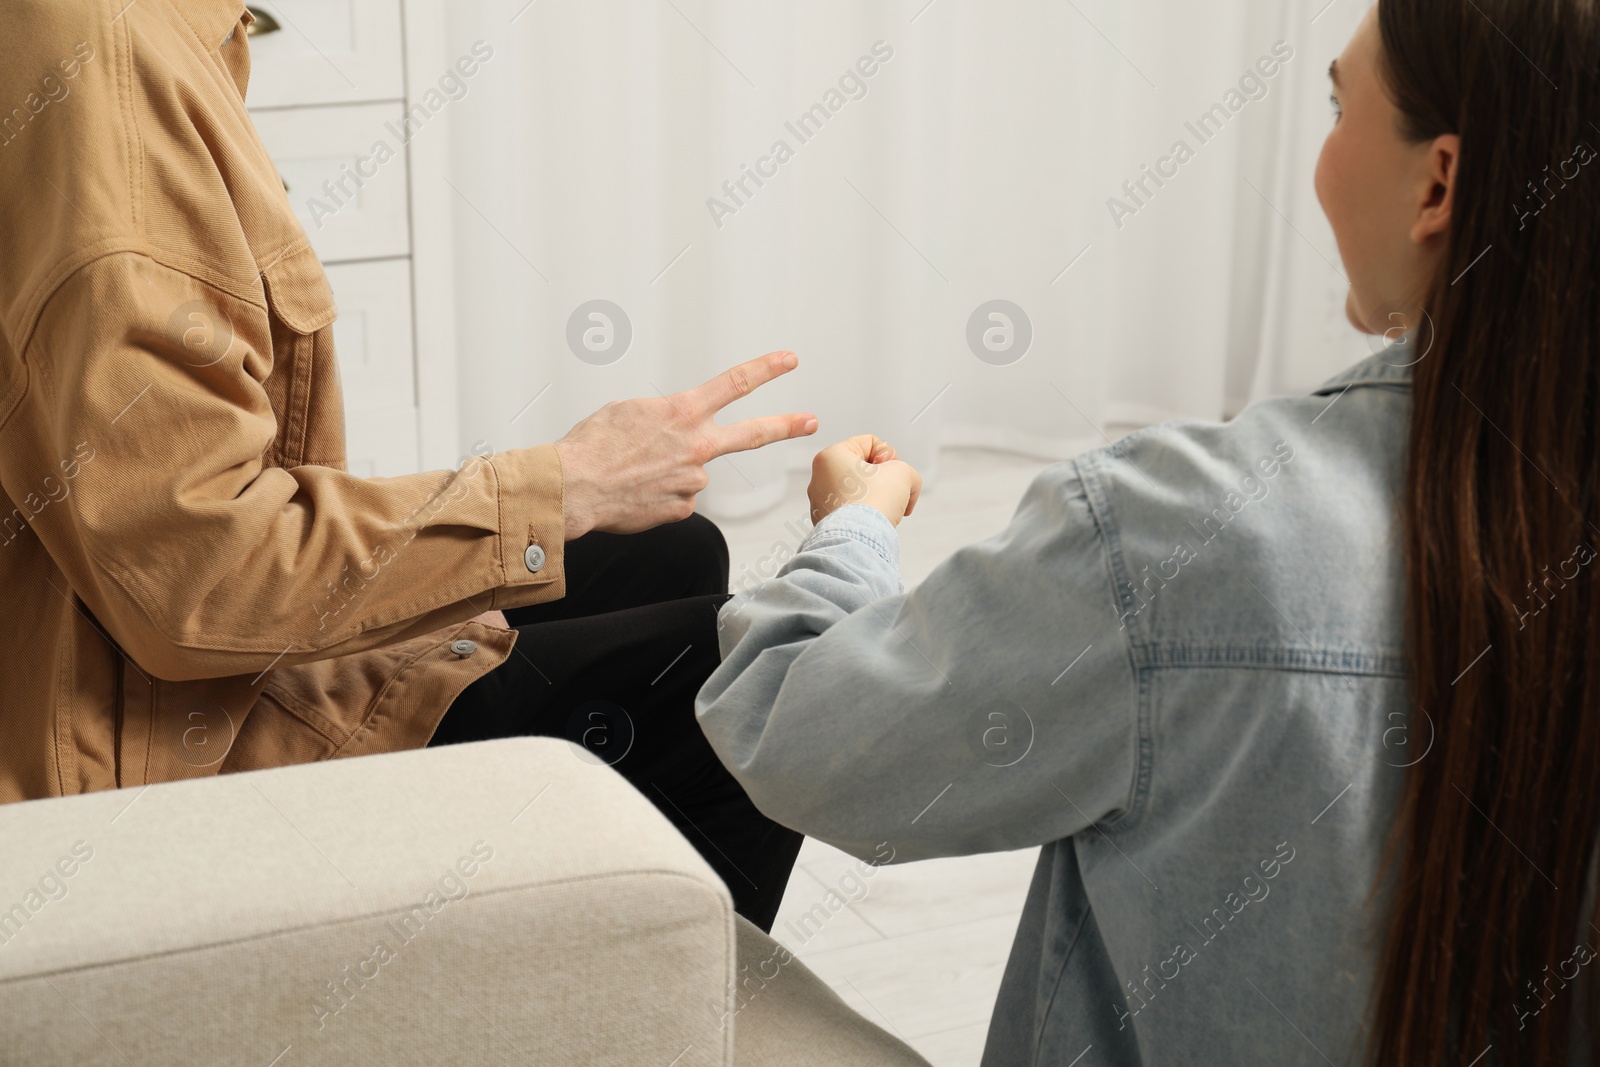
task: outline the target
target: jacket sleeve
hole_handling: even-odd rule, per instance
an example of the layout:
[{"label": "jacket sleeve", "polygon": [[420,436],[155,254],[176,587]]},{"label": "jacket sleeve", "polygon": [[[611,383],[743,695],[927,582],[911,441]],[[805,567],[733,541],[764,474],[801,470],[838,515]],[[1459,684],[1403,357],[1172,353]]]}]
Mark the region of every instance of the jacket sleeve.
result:
[{"label": "jacket sleeve", "polygon": [[[553,446],[503,452],[446,470],[392,478],[361,479],[330,466],[276,467],[264,461],[280,429],[263,384],[272,369],[271,323],[267,311],[139,255],[117,254],[96,259],[68,276],[46,302],[24,351],[25,390],[0,431],[0,482],[63,572],[101,627],[146,673],[173,681],[238,675],[344,655],[433,631],[493,608],[556,598],[564,593],[562,480]],[[171,326],[172,314],[198,298],[225,308],[235,334],[221,360],[194,359]],[[545,562],[535,573],[525,563],[525,549],[541,544]]]},{"label": "jacket sleeve", "polygon": [[1130,647],[1119,627],[1103,540],[1072,464],[1060,464],[1037,477],[1005,532],[956,552],[911,593],[900,592],[896,530],[877,510],[849,504],[819,522],[775,578],[730,600],[720,615],[724,661],[699,694],[697,713],[709,740],[761,810],[777,821],[865,859],[889,849],[896,860],[1014,849],[1063,838],[1128,807],[1135,784],[1138,699]]}]

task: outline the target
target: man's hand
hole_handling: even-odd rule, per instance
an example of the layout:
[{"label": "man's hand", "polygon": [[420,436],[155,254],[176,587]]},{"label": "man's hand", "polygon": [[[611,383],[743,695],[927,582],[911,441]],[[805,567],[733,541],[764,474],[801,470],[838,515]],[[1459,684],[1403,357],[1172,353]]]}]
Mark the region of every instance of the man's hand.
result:
[{"label": "man's hand", "polygon": [[704,466],[717,457],[816,432],[817,418],[805,413],[750,418],[727,426],[715,425],[712,417],[724,407],[799,365],[794,353],[781,351],[741,364],[698,387],[669,396],[612,402],[579,423],[555,444],[563,466],[566,539],[570,541],[592,530],[630,534],[689,517],[694,510],[696,496],[709,482]]},{"label": "man's hand", "polygon": [[836,509],[850,503],[864,503],[878,508],[895,526],[914,509],[922,488],[922,476],[912,467],[899,459],[891,445],[875,436],[862,435],[847,439],[818,453],[813,462],[813,474],[808,490],[812,522],[817,522]]}]

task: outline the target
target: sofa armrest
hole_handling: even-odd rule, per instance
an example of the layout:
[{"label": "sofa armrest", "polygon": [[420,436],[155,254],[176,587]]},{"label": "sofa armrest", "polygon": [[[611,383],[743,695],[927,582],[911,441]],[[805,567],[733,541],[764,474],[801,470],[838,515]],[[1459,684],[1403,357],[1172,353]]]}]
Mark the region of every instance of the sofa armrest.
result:
[{"label": "sofa armrest", "polygon": [[627,781],[564,740],[524,738],[333,761],[0,807],[0,1060],[40,1064],[254,1064],[546,1063],[675,1067],[730,1064],[736,940],[729,892],[686,840]]},{"label": "sofa armrest", "polygon": [[729,1021],[736,1033],[735,1067],[764,1067],[773,1063],[791,1067],[931,1067],[919,1053],[851,1008],[798,957],[739,915],[735,917],[739,970],[734,1017]]}]

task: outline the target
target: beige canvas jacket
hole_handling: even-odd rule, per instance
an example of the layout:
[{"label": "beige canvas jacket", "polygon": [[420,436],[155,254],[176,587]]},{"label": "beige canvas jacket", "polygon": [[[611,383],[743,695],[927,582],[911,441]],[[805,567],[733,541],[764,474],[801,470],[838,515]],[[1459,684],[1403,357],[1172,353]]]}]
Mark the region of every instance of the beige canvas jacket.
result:
[{"label": "beige canvas jacket", "polygon": [[510,656],[516,633],[469,620],[480,613],[564,596],[562,472],[552,445],[468,459],[456,470],[365,480],[345,473],[342,398],[330,327],[336,313],[326,279],[245,110],[248,13],[234,0],[5,0],[0,48],[0,692],[0,802],[422,746],[457,693]]}]

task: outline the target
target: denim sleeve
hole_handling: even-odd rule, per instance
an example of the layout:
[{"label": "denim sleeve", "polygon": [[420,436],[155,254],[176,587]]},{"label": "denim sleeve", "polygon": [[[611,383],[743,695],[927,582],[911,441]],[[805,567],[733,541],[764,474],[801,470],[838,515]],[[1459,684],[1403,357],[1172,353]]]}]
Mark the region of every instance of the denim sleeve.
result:
[{"label": "denim sleeve", "polygon": [[1127,809],[1133,795],[1138,747],[1138,694],[1127,635],[1118,627],[1105,542],[1073,463],[1051,466],[1034,481],[1005,531],[955,553],[909,594],[898,577],[898,531],[869,505],[846,505],[817,524],[775,578],[736,596],[719,618],[723,662],[700,692],[696,713],[713,747],[760,809],[779,822],[863,858],[913,859],[1019,848],[1056,840]]}]

